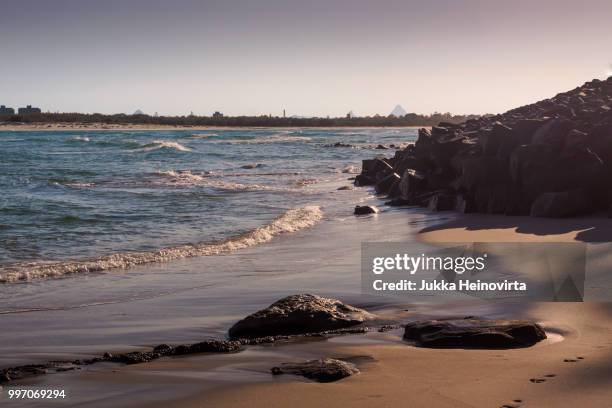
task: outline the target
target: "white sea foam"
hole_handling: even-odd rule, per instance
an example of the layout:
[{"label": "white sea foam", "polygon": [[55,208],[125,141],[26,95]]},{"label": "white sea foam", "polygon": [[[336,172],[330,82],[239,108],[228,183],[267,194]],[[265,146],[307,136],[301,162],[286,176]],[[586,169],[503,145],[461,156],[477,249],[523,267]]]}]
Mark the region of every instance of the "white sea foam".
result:
[{"label": "white sea foam", "polygon": [[277,134],[265,136],[260,136],[249,139],[235,139],[219,140],[215,142],[220,143],[227,143],[235,145],[238,144],[260,144],[281,143],[302,142],[306,142],[312,140],[310,137],[302,136],[293,136],[289,134],[285,133],[280,133],[282,134]]},{"label": "white sea foam", "polygon": [[[94,187],[95,184],[93,183],[80,183],[74,182],[76,183],[69,183],[65,184],[65,186],[75,188],[85,188]],[[58,184],[60,183],[55,183]]]},{"label": "white sea foam", "polygon": [[214,177],[208,174],[200,174],[189,171],[180,171],[171,170],[158,172],[154,173],[160,177],[160,180],[152,182],[157,185],[183,187],[207,187],[225,190],[240,191],[258,191],[262,190],[269,191],[289,191],[290,189],[281,187],[258,184],[244,184],[225,181],[217,177]]},{"label": "white sea foam", "polygon": [[139,150],[147,152],[162,149],[169,149],[184,152],[188,152],[192,150],[177,142],[172,141],[158,140],[154,140],[152,143],[145,145]]},{"label": "white sea foam", "polygon": [[189,138],[198,139],[204,139],[217,136],[219,135],[216,133],[195,133],[197,134],[192,134],[188,136]]},{"label": "white sea foam", "polygon": [[67,275],[94,272],[99,272],[119,268],[123,269],[144,264],[167,262],[183,258],[202,256],[209,256],[231,252],[268,242],[280,234],[290,233],[311,227],[323,218],[323,213],[319,206],[307,206],[289,210],[268,224],[236,237],[221,242],[211,243],[202,243],[172,247],[150,252],[133,252],[119,253],[86,261],[24,264],[0,268],[0,283],[10,283],[45,278],[57,278]]},{"label": "white sea foam", "polygon": [[355,174],[360,172],[360,170],[358,166],[350,165],[348,165],[341,170],[343,174],[344,173],[351,174]]},{"label": "white sea foam", "polygon": [[90,138],[85,136],[75,136],[68,140],[73,141],[78,141],[89,142],[90,140]]}]

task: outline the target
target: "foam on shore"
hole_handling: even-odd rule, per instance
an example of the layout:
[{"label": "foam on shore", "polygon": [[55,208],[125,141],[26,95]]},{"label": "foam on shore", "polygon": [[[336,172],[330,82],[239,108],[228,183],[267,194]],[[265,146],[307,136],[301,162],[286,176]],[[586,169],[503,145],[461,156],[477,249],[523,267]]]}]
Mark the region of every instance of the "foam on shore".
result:
[{"label": "foam on shore", "polygon": [[201,243],[171,247],[149,252],[128,252],[109,255],[92,260],[44,263],[21,264],[0,268],[0,283],[10,283],[45,278],[59,278],[67,275],[94,272],[99,272],[119,268],[123,269],[143,264],[167,262],[177,259],[200,256],[210,256],[230,252],[268,242],[276,236],[281,234],[294,232],[311,227],[323,218],[323,213],[319,206],[307,206],[299,208],[291,209],[268,224],[246,233],[224,241],[211,243]]}]

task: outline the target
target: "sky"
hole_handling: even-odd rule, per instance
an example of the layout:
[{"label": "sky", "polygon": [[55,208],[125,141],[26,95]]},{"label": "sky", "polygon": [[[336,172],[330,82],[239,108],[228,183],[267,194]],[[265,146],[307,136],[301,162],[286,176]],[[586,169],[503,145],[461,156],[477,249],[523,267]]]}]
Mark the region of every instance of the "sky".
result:
[{"label": "sky", "polygon": [[612,75],[612,0],[567,1],[563,0],[400,0],[119,0],[0,0],[0,104],[16,107],[32,104],[46,111],[115,113],[140,111],[170,115],[209,115],[218,110],[228,115],[282,115],[319,116],[343,116],[351,110],[358,116],[387,114],[399,103],[409,112],[498,113],[570,90],[589,80]]}]

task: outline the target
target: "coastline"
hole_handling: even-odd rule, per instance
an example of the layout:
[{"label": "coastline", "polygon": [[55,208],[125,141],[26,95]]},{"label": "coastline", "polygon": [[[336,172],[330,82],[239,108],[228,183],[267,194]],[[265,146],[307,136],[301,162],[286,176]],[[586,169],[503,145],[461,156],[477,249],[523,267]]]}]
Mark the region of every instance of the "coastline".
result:
[{"label": "coastline", "polygon": [[228,130],[237,129],[343,129],[372,129],[376,128],[395,129],[408,129],[431,128],[431,125],[391,126],[335,126],[331,127],[327,126],[314,127],[306,126],[280,126],[276,127],[264,126],[195,126],[169,125],[131,124],[95,123],[23,123],[18,125],[8,122],[0,123],[0,132],[37,131],[77,131],[81,130],[88,131],[146,131],[199,130],[224,129]]},{"label": "coastline", "polygon": [[[531,319],[543,325],[551,339],[531,348],[508,350],[435,350],[415,347],[401,340],[402,330],[255,346],[236,354],[165,357],[149,363],[131,366],[105,362],[66,373],[53,374],[15,382],[12,386],[68,388],[74,405],[105,406],[109,397],[117,407],[185,406],[262,406],[335,406],[340,403],[358,406],[410,404],[435,407],[544,406],[567,401],[597,407],[612,397],[593,372],[610,379],[605,363],[610,351],[610,305],[593,303],[512,305],[480,302],[436,304],[408,303],[405,299],[368,296],[360,292],[360,244],[367,241],[448,242],[552,242],[581,241],[596,245],[612,239],[612,220],[595,216],[556,220],[485,215],[460,215],[455,213],[386,207],[377,216],[353,217],[352,206],[356,204],[382,204],[365,189],[337,193],[331,219],[324,210],[323,221],[311,227],[256,246],[218,256],[192,258],[70,277],[69,286],[64,279],[40,281],[15,297],[7,288],[0,328],[7,335],[0,351],[2,366],[96,356],[103,352],[118,353],[146,349],[159,344],[193,343],[209,337],[224,338],[232,323],[282,297],[307,292],[332,297],[371,310],[400,324],[419,319],[474,315],[486,318]],[[331,384],[317,384],[293,376],[272,377],[269,368],[283,362],[326,357],[357,358],[362,374]],[[589,386],[594,391],[588,395],[562,395],[565,388]],[[340,181],[318,186],[331,194],[341,185],[346,185],[346,175]],[[563,361],[580,356],[585,359],[571,363]],[[542,383],[531,383],[532,378],[546,380]],[[331,403],[329,395],[341,395]]]},{"label": "coastline", "polygon": [[5,131],[9,132],[26,131],[71,131],[76,130],[99,131],[116,131],[139,130],[145,131],[168,130],[207,130],[217,128],[213,126],[184,126],[162,125],[130,124],[93,123],[25,123],[16,125],[9,122],[0,123],[0,132]]},{"label": "coastline", "polygon": [[[93,306],[82,309],[50,311],[11,317],[28,325],[52,315],[84,330],[92,312],[100,319],[95,326],[108,327],[107,317],[114,320],[117,313],[128,313],[126,323],[136,319],[149,335],[146,344],[133,335],[126,338],[121,330],[111,337],[122,342],[109,350],[123,350],[160,342],[202,338],[203,330],[195,327],[207,322],[221,338],[230,323],[284,295],[307,291],[338,298],[374,311],[381,316],[405,322],[421,318],[474,315],[492,318],[528,318],[540,323],[548,333],[549,339],[532,347],[504,350],[431,349],[414,347],[401,340],[402,330],[396,329],[385,333],[371,332],[364,335],[347,335],[326,339],[251,346],[239,353],[162,358],[153,362],[131,366],[104,364],[69,373],[39,377],[21,382],[25,386],[47,387],[65,385],[76,394],[74,402],[104,407],[103,397],[129,392],[125,397],[114,401],[118,407],[160,407],[170,405],[178,407],[300,407],[349,405],[368,407],[375,403],[382,406],[479,407],[504,406],[571,406],[599,407],[612,398],[612,391],[607,386],[612,370],[607,363],[611,352],[612,305],[603,303],[536,303],[528,305],[500,305],[480,302],[439,305],[407,304],[398,299],[382,302],[359,295],[359,261],[349,249],[364,239],[375,240],[404,240],[413,238],[433,244],[448,241],[444,233],[462,243],[480,238],[468,229],[492,221],[489,216],[457,216],[451,213],[430,214],[417,211],[389,209],[376,216],[343,219],[324,223],[269,243],[232,254],[207,259],[207,269],[226,269],[225,278],[234,281],[226,265],[244,265],[260,278],[245,285],[233,283],[230,294],[212,299],[213,309],[204,309],[202,300],[209,295],[201,288],[164,297],[121,304]],[[291,376],[274,377],[268,371],[281,362],[323,357],[340,357],[358,359],[361,373],[338,382],[326,384],[315,383]],[[182,323],[169,331],[152,320],[162,309],[183,303],[184,316],[173,313],[173,319]],[[335,245],[326,245],[326,256],[334,261],[322,268],[313,256],[305,263],[306,254],[321,253],[319,234],[326,234]],[[521,242],[540,239],[537,235],[504,228],[499,240]],[[557,225],[573,231],[555,235],[554,240],[570,240],[578,234],[574,220],[555,221]],[[240,310],[232,309],[211,322],[211,313],[237,303],[231,299],[240,299]],[[201,258],[177,262],[176,270],[202,266]],[[34,347],[36,354],[24,353],[32,359],[47,353],[60,358],[61,352]],[[163,266],[135,268],[131,273],[147,270],[168,270]],[[77,347],[82,355],[89,355],[94,349],[90,347]],[[455,225],[463,225],[467,232],[452,231]],[[86,394],[95,388],[99,399]],[[107,341],[99,337],[97,351]],[[52,333],[43,331],[36,335],[45,338]],[[589,389],[588,393],[570,392],[576,389]],[[76,347],[63,344],[64,352]],[[294,271],[291,275],[281,274],[288,268]],[[149,316],[148,321],[137,320],[139,316]],[[541,383],[531,382],[533,378],[546,380]],[[248,272],[237,270],[236,277]]]},{"label": "coastline", "polygon": [[[360,339],[330,341],[325,352],[334,356],[356,355],[367,356],[372,359],[360,375],[332,384],[318,384],[296,379],[289,382],[280,382],[271,378],[260,384],[229,385],[171,402],[177,407],[192,408],[204,406],[227,407],[320,407],[344,406],[369,407],[373,404],[388,407],[404,406],[455,407],[516,407],[567,406],[604,407],[612,398],[612,391],[607,385],[612,377],[612,368],[607,363],[612,352],[611,334],[612,318],[612,303],[536,303],[520,308],[510,306],[502,310],[488,310],[494,317],[528,318],[540,323],[548,333],[550,339],[533,347],[510,350],[476,350],[415,348],[401,341],[401,330],[386,335],[372,334]],[[516,228],[509,227],[490,230],[486,228],[500,224],[500,217],[478,215],[457,217],[439,224],[424,228],[417,236],[420,241],[429,243],[487,241],[498,242],[567,242],[575,240],[587,229],[582,228],[586,223],[601,222],[602,218],[592,217],[539,223],[528,217],[505,217],[506,224],[517,224]],[[606,223],[606,231],[596,235],[600,242],[612,240],[612,221]],[[452,310],[430,312],[451,315],[462,312],[460,308]],[[536,231],[525,232],[520,228],[529,225],[535,227]],[[563,233],[548,233],[553,224]],[[574,390],[589,390],[580,393]]]}]

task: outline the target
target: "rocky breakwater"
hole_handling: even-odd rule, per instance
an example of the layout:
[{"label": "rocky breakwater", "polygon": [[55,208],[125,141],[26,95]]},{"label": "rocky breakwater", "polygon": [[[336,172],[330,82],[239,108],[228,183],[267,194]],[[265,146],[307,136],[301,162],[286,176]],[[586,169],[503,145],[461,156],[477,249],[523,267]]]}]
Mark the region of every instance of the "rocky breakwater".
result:
[{"label": "rocky breakwater", "polygon": [[362,172],[356,177],[355,184],[359,186],[373,185],[377,193],[389,196],[391,205],[413,205],[427,207],[434,211],[447,210],[496,214],[554,217],[567,217],[610,209],[612,202],[612,77],[605,81],[594,80],[568,92],[559,94],[552,98],[511,110],[503,114],[473,119],[460,124],[441,123],[429,129],[420,129],[416,143],[395,152],[393,157],[380,156],[363,161]]}]

